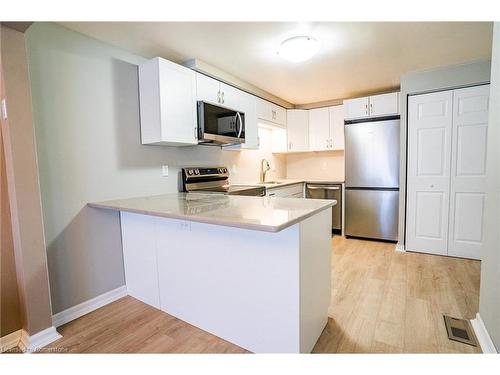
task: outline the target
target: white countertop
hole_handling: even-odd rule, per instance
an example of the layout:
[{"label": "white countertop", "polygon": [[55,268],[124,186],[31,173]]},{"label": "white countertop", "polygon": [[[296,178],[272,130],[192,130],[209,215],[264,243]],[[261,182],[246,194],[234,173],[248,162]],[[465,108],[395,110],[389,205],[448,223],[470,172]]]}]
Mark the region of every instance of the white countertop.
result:
[{"label": "white countertop", "polygon": [[102,202],[89,203],[89,207],[117,210],[176,219],[269,232],[278,232],[336,204],[336,200],[327,200],[292,198],[266,197],[255,197],[215,194],[185,193],[172,193],[163,195],[113,200]]},{"label": "white countertop", "polygon": [[237,185],[257,185],[264,186],[268,190],[275,188],[278,188],[295,184],[302,183],[306,183],[329,184],[344,184],[344,181],[334,181],[324,180],[304,179],[272,179],[272,181],[280,182],[271,184],[267,183],[237,183]]}]

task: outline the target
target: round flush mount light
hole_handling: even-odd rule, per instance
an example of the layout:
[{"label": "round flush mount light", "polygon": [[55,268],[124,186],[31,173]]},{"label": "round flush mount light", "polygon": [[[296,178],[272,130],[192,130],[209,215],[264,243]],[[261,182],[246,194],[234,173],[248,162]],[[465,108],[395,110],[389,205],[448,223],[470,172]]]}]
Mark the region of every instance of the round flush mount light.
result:
[{"label": "round flush mount light", "polygon": [[278,54],[285,59],[292,62],[296,63],[305,61],[311,58],[319,51],[320,47],[319,41],[314,38],[310,36],[297,36],[285,40],[282,42],[278,50]]}]

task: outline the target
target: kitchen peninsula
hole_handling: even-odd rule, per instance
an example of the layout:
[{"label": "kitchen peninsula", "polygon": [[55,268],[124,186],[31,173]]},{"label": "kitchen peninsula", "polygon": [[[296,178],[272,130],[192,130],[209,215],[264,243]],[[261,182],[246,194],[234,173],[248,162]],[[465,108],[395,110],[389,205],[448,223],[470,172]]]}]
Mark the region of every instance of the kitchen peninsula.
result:
[{"label": "kitchen peninsula", "polygon": [[331,207],[337,203],[333,200],[311,200],[292,198],[256,197],[190,193],[174,193],[157,196],[90,203],[90,207],[120,211],[126,283],[128,294],[191,324],[253,352],[260,353],[310,353],[326,324],[330,297]]}]

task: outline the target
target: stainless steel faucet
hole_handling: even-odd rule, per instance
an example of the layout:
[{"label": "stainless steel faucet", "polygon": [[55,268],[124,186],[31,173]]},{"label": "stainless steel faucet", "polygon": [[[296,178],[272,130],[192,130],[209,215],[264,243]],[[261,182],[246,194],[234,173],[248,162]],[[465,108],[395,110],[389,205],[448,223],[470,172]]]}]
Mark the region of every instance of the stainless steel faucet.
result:
[{"label": "stainless steel faucet", "polygon": [[271,169],[269,162],[265,159],[262,159],[261,163],[261,167],[260,182],[263,183],[265,182],[266,173]]}]

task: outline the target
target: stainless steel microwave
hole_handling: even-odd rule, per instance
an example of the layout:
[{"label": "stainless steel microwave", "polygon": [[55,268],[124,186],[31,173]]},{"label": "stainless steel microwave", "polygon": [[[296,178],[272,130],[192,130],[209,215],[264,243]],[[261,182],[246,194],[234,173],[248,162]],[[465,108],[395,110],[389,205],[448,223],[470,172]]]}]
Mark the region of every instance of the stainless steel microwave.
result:
[{"label": "stainless steel microwave", "polygon": [[227,108],[207,103],[199,100],[197,104],[198,112],[198,143],[206,145],[215,145],[219,146],[242,143],[245,142],[245,113]]}]

